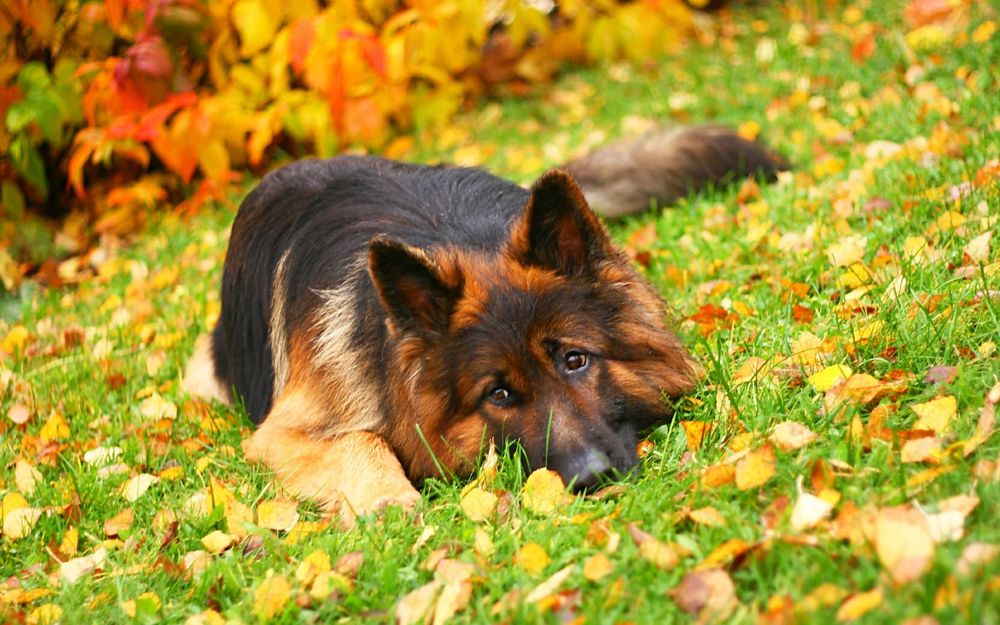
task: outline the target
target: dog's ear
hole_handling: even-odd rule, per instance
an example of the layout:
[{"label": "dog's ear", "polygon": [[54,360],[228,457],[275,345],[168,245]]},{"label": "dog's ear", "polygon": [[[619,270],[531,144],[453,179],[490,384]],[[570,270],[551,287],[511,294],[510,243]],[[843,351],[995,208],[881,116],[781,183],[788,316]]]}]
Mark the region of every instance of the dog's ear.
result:
[{"label": "dog's ear", "polygon": [[608,233],[595,214],[587,205],[582,193],[569,174],[560,170],[552,170],[544,175],[532,186],[529,200],[521,221],[515,228],[511,240],[511,248],[519,259],[526,263],[554,270],[565,275],[577,275],[587,272],[597,263],[614,254]]},{"label": "dog's ear", "polygon": [[403,331],[414,331],[426,335],[435,335],[446,332],[455,303],[460,295],[459,289],[446,284],[436,263],[421,250],[398,241],[379,237],[369,241],[369,271],[383,305],[398,328]]}]

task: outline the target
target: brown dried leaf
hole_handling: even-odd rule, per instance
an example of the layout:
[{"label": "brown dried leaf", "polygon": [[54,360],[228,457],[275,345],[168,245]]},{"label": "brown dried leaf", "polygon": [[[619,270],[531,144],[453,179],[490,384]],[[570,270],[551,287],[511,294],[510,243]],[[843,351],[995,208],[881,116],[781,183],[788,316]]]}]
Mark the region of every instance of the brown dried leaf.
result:
[{"label": "brown dried leaf", "polygon": [[731,614],[738,604],[733,583],[727,572],[720,568],[687,573],[679,586],[670,591],[670,595],[682,610],[695,617],[697,623],[722,622]]}]

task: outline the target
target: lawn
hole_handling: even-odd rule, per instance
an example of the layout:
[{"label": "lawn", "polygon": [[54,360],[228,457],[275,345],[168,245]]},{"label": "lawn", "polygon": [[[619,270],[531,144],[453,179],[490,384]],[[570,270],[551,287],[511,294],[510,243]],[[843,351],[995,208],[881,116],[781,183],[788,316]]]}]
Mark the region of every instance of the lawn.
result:
[{"label": "lawn", "polygon": [[795,166],[774,184],[740,184],[694,196],[678,205],[610,225],[614,235],[672,306],[679,334],[706,370],[699,389],[680,404],[676,422],[650,433],[640,469],[620,485],[586,499],[543,490],[541,502],[522,496],[528,475],[506,457],[475,486],[499,499],[481,516],[456,480],[431,480],[412,516],[392,509],[345,532],[308,503],[290,502],[265,471],[244,461],[239,443],[252,427],[243,412],[191,400],[178,391],[180,374],[197,336],[210,328],[219,311],[218,290],[228,231],[239,196],[183,220],[166,210],[130,245],[103,244],[83,263],[68,262],[59,269],[71,286],[53,290],[29,283],[0,301],[0,483],[4,537],[0,545],[0,620],[17,623],[428,622],[661,623],[1000,623],[1000,437],[992,436],[1000,370],[1000,242],[993,240],[1000,221],[1000,14],[993,3],[964,3],[921,25],[896,2],[750,3],[736,7],[679,54],[642,67],[624,65],[573,71],[527,98],[486,102],[446,129],[418,131],[404,159],[479,164],[524,183],[577,152],[657,123],[723,122],[764,139]]}]

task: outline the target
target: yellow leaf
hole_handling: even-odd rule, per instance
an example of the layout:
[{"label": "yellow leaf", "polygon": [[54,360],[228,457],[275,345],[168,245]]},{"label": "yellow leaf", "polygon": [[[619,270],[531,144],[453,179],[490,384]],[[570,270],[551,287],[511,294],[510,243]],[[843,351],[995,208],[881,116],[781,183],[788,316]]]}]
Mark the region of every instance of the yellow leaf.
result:
[{"label": "yellow leaf", "polygon": [[949,430],[952,421],[955,417],[957,412],[957,400],[952,396],[941,396],[928,402],[911,405],[911,409],[918,415],[918,419],[913,428],[919,430],[932,430],[938,434],[942,434]]},{"label": "yellow leaf", "polygon": [[481,522],[492,518],[495,513],[498,501],[498,497],[494,493],[481,489],[474,483],[463,489],[460,501],[460,506],[464,513],[474,522]]},{"label": "yellow leaf", "polygon": [[521,547],[514,555],[514,563],[522,568],[530,574],[536,575],[546,568],[551,561],[548,555],[540,545],[534,542],[529,542]]},{"label": "yellow leaf", "polygon": [[471,582],[467,579],[456,579],[447,582],[438,597],[431,625],[443,625],[458,612],[466,607],[471,597],[472,591]]},{"label": "yellow leaf", "polygon": [[69,527],[65,532],[59,546],[59,550],[63,556],[71,558],[75,556],[77,552],[79,535],[77,527]]},{"label": "yellow leaf", "polygon": [[123,612],[131,618],[135,618],[137,611],[137,603],[144,603],[149,610],[144,610],[144,612],[150,611],[158,613],[161,606],[161,601],[156,593],[150,592],[144,592],[137,599],[125,601],[122,605]]},{"label": "yellow leaf", "polygon": [[574,499],[566,493],[564,484],[561,477],[555,472],[545,468],[534,471],[526,480],[522,494],[522,502],[526,509],[540,516],[548,516],[554,513],[560,508]]},{"label": "yellow leaf", "polygon": [[297,510],[297,502],[292,501],[273,500],[262,502],[257,509],[257,524],[261,527],[277,531],[290,531],[298,521],[299,517]]},{"label": "yellow leaf", "polygon": [[993,36],[997,31],[997,24],[992,20],[987,20],[974,29],[971,35],[971,40],[977,44],[983,44],[989,42]]},{"label": "yellow leaf", "polygon": [[884,322],[880,320],[874,320],[861,327],[852,329],[851,341],[857,344],[863,344],[880,335],[884,327]]},{"label": "yellow leaf", "polygon": [[13,354],[15,351],[23,348],[30,334],[26,327],[20,323],[12,327],[0,342],[0,350],[8,354]]},{"label": "yellow leaf", "polygon": [[685,433],[687,445],[687,449],[691,451],[696,451],[700,448],[705,436],[711,429],[711,423],[706,421],[695,421],[686,420],[680,421]]},{"label": "yellow leaf", "polygon": [[331,563],[328,554],[324,551],[320,550],[316,550],[305,557],[296,569],[295,578],[298,583],[305,587],[309,587],[319,574],[331,571]]},{"label": "yellow leaf", "polygon": [[573,571],[575,565],[570,564],[553,574],[529,592],[524,598],[524,603],[533,603],[541,600],[555,593],[569,577]]},{"label": "yellow leaf", "polygon": [[706,488],[717,488],[732,483],[735,478],[735,469],[732,465],[724,463],[719,463],[705,468],[701,476],[701,485]]},{"label": "yellow leaf", "polygon": [[27,616],[26,620],[29,625],[55,625],[61,621],[63,616],[63,610],[59,605],[53,604],[43,604],[31,611]]},{"label": "yellow leaf", "polygon": [[755,141],[760,131],[760,127],[759,123],[753,120],[750,120],[743,123],[739,126],[737,131],[739,136],[749,141]]},{"label": "yellow leaf", "polygon": [[58,412],[53,412],[43,426],[39,433],[39,440],[44,443],[55,441],[63,440],[69,437],[70,433],[69,427],[62,414]]},{"label": "yellow leaf", "polygon": [[41,475],[34,466],[22,460],[18,460],[15,465],[15,484],[19,491],[28,496],[33,495],[37,484],[43,480]]},{"label": "yellow leaf", "polygon": [[212,609],[207,609],[189,617],[184,623],[184,625],[225,625],[225,619],[216,611]]},{"label": "yellow leaf", "polygon": [[825,392],[841,381],[846,379],[852,375],[851,369],[847,365],[840,364],[830,366],[808,377],[808,382],[818,391]]},{"label": "yellow leaf", "polygon": [[266,48],[272,41],[279,25],[278,18],[275,11],[270,10],[262,0],[238,0],[232,6],[232,20],[240,36],[242,57],[249,57]]},{"label": "yellow leaf", "polygon": [[786,421],[776,425],[768,440],[774,442],[782,451],[791,451],[802,447],[810,443],[816,439],[816,434],[809,428],[799,423],[791,421]]},{"label": "yellow leaf", "polygon": [[699,571],[710,570],[727,564],[748,551],[753,545],[740,539],[731,539],[723,543],[715,549],[701,562],[694,569]]},{"label": "yellow leaf", "polygon": [[597,553],[586,560],[583,567],[583,574],[585,578],[591,581],[598,581],[611,573],[613,569],[613,565],[608,557],[603,553]]},{"label": "yellow leaf", "polygon": [[844,238],[827,248],[826,252],[831,264],[835,267],[847,267],[862,260],[864,254],[867,241],[865,237],[858,235],[844,237]]},{"label": "yellow leaf", "polygon": [[741,490],[747,490],[761,486],[769,480],[774,475],[776,459],[773,448],[765,446],[752,452],[738,461],[736,465],[735,479],[737,488]]},{"label": "yellow leaf", "polygon": [[495,552],[494,544],[491,536],[482,527],[477,527],[474,540],[473,548],[476,553],[483,558],[488,559],[492,557]]},{"label": "yellow leaf", "polygon": [[920,511],[906,507],[881,508],[876,519],[875,532],[875,544],[878,557],[895,583],[901,584],[918,580],[930,567],[934,558],[935,545],[926,525],[926,520]]},{"label": "yellow leaf", "polygon": [[26,507],[21,507],[9,511],[5,511],[3,519],[3,534],[5,538],[12,540],[17,540],[28,535],[41,516],[42,510],[36,508]]},{"label": "yellow leaf", "polygon": [[282,575],[272,575],[263,581],[254,591],[254,605],[253,612],[258,618],[265,619],[273,618],[283,610],[291,594],[291,587],[289,583]]},{"label": "yellow leaf", "polygon": [[879,606],[883,600],[883,593],[881,588],[876,588],[870,591],[855,594],[848,598],[840,607],[837,612],[836,617],[839,622],[847,622],[857,619]]},{"label": "yellow leaf", "polygon": [[127,508],[108,520],[104,524],[104,531],[106,536],[111,537],[117,536],[131,528],[134,521],[134,512],[131,508]]},{"label": "yellow leaf", "polygon": [[900,451],[901,458],[901,462],[906,463],[929,462],[936,462],[941,459],[942,441],[936,437],[922,437],[922,438],[907,440],[903,445]]},{"label": "yellow leaf", "polygon": [[726,521],[722,514],[714,507],[708,506],[693,510],[689,514],[690,519],[698,524],[710,526],[726,526]]},{"label": "yellow leaf", "polygon": [[130,502],[134,502],[140,497],[154,484],[160,479],[150,474],[143,473],[132,477],[122,486],[121,491],[125,499]]},{"label": "yellow leaf", "polygon": [[434,580],[412,591],[404,596],[396,607],[396,619],[397,625],[414,625],[426,622],[435,601],[444,585],[440,580]]},{"label": "yellow leaf", "polygon": [[201,539],[201,543],[209,553],[217,554],[221,553],[233,545],[236,539],[233,535],[218,530],[214,530]]}]

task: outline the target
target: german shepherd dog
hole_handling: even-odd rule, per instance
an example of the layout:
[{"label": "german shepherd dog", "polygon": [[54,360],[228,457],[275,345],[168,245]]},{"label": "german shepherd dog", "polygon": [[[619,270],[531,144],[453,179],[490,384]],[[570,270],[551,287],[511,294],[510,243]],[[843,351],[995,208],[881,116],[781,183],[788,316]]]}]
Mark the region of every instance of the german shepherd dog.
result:
[{"label": "german shepherd dog", "polygon": [[595,211],[610,217],[648,210],[651,202],[668,203],[710,183],[757,173],[771,176],[784,164],[767,150],[722,127],[698,127],[651,134],[638,140],[606,147],[544,175],[528,190],[479,169],[405,164],[373,157],[348,156],[298,162],[267,175],[242,203],[234,222],[223,273],[221,316],[211,335],[200,338],[182,385],[191,393],[242,404],[258,428],[242,445],[247,458],[268,465],[289,490],[349,519],[391,503],[411,507],[420,497],[413,484],[442,472],[470,474],[487,441],[518,441],[531,468],[548,466],[576,489],[591,488],[608,476],[625,475],[637,462],[636,446],[641,433],[672,418],[671,401],[696,385],[695,363],[668,326],[666,304],[611,241]]}]

